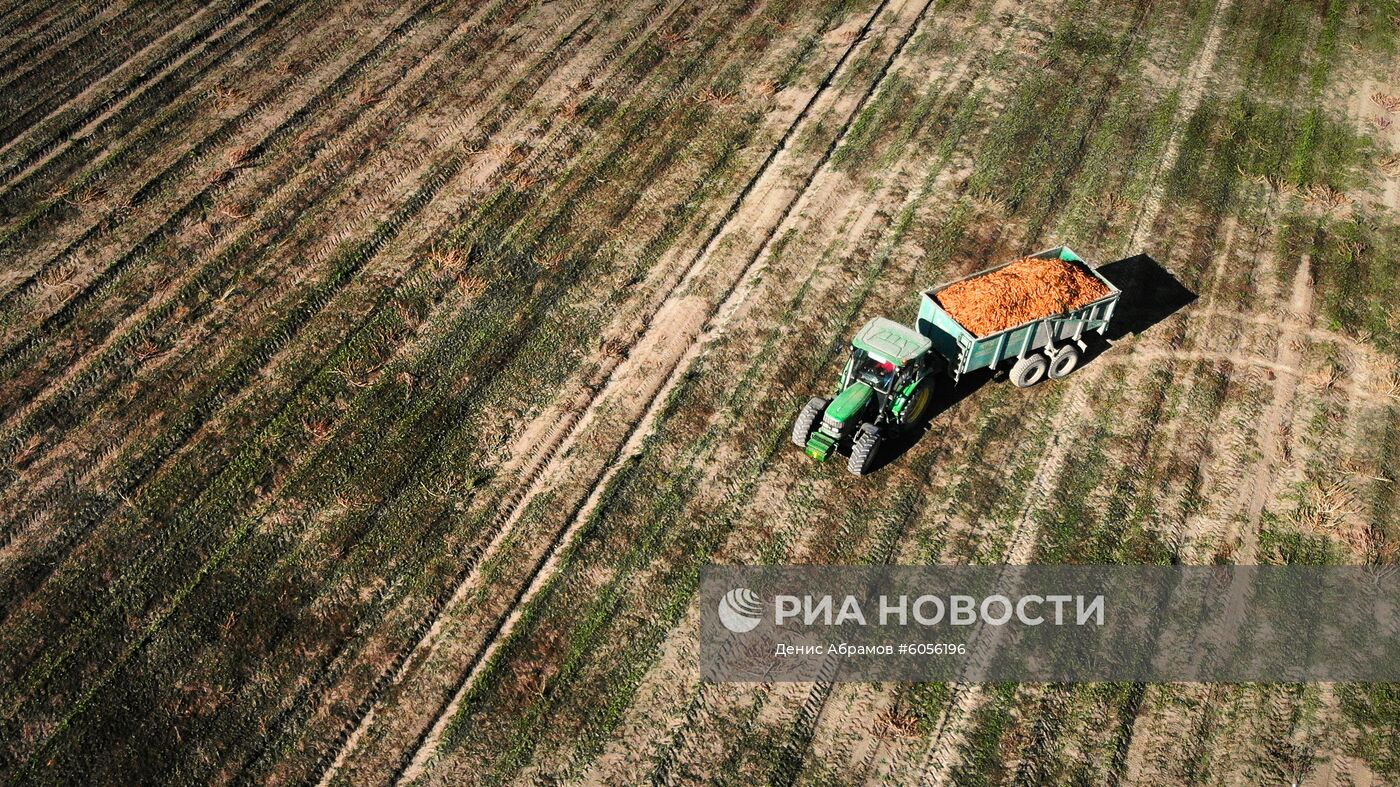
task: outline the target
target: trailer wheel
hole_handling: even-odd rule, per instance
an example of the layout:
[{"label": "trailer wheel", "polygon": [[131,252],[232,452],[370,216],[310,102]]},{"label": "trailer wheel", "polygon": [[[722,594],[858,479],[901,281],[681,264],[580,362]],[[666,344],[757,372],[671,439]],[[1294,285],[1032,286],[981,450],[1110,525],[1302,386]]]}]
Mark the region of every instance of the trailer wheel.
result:
[{"label": "trailer wheel", "polygon": [[813,397],[804,407],[797,418],[793,426],[791,436],[792,442],[800,448],[805,448],[822,414],[828,405],[830,400],[819,397]]},{"label": "trailer wheel", "polygon": [[1080,360],[1080,353],[1077,347],[1070,345],[1066,345],[1059,350],[1049,364],[1048,375],[1051,379],[1059,379],[1066,376],[1076,369]]},{"label": "trailer wheel", "polygon": [[874,463],[882,438],[878,428],[870,424],[863,424],[856,436],[848,461],[848,469],[854,476],[863,476],[871,469]]},{"label": "trailer wheel", "polygon": [[1010,370],[1010,379],[1015,386],[1023,388],[1030,387],[1040,382],[1045,378],[1049,363],[1046,357],[1041,353],[1037,352],[1029,355],[1017,361]]}]

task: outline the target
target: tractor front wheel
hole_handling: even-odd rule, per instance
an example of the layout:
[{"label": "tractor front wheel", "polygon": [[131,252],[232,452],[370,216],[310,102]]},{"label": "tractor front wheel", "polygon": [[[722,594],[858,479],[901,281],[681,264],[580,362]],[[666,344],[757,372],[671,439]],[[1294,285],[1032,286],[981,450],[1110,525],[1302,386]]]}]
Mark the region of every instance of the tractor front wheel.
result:
[{"label": "tractor front wheel", "polygon": [[813,397],[804,407],[794,423],[791,435],[792,442],[799,448],[805,448],[823,413],[831,400],[819,397]]},{"label": "tractor front wheel", "polygon": [[1010,371],[1010,379],[1015,386],[1023,388],[1030,387],[1042,381],[1045,377],[1049,364],[1047,358],[1041,353],[1037,352],[1020,359],[1013,366]]},{"label": "tractor front wheel", "polygon": [[871,424],[863,424],[855,438],[848,461],[848,469],[854,476],[862,476],[869,472],[873,466],[882,438],[878,428]]}]

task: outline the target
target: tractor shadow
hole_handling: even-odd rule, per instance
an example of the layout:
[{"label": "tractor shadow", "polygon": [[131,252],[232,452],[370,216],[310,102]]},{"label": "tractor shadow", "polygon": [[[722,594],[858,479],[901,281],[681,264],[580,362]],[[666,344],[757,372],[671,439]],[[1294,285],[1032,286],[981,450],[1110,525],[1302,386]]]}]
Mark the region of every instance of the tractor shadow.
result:
[{"label": "tractor shadow", "polygon": [[965,375],[957,385],[952,385],[950,378],[942,378],[935,387],[928,409],[916,425],[902,432],[894,434],[884,440],[869,472],[874,473],[899,460],[930,431],[936,420],[996,377],[997,373],[984,369]]},{"label": "tractor shadow", "polygon": [[[1081,362],[1081,368],[1091,363],[1118,340],[1144,332],[1194,302],[1198,296],[1148,254],[1139,254],[1100,266],[1097,270],[1123,292],[1105,335],[1086,339],[1087,349]],[[928,412],[915,427],[889,437],[885,440],[870,472],[876,472],[901,459],[929,431],[940,416],[993,380],[1008,385],[1005,368],[995,373],[984,369],[966,375],[958,385],[944,384],[937,387]]]}]

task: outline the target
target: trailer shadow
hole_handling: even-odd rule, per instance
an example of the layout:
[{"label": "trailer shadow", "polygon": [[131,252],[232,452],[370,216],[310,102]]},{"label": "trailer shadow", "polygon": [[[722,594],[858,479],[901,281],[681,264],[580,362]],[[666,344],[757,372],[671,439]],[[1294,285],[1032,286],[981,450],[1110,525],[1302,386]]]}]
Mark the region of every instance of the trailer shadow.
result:
[{"label": "trailer shadow", "polygon": [[1110,342],[1141,333],[1197,300],[1197,294],[1185,286],[1148,254],[1139,254],[1100,266],[1098,271],[1123,292],[1105,336]]},{"label": "trailer shadow", "polygon": [[[1100,266],[1097,270],[1123,292],[1104,337],[1086,337],[1087,348],[1080,366],[1089,365],[1115,342],[1127,336],[1140,334],[1194,302],[1198,296],[1148,254],[1139,254]],[[1005,370],[994,372],[984,369],[968,374],[958,385],[944,385],[937,387],[929,410],[916,427],[887,438],[871,470],[875,472],[900,459],[922,439],[939,417],[998,376],[1005,377]]]}]

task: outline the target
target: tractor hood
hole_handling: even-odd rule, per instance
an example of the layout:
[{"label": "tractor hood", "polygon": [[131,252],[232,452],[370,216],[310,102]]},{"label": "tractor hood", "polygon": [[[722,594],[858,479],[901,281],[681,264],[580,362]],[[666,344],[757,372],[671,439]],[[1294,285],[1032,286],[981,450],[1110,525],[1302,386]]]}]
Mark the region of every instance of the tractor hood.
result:
[{"label": "tractor hood", "polygon": [[858,381],[844,389],[829,405],[825,411],[823,421],[833,425],[844,425],[852,418],[859,415],[871,398],[874,392],[871,386],[863,382]]}]

